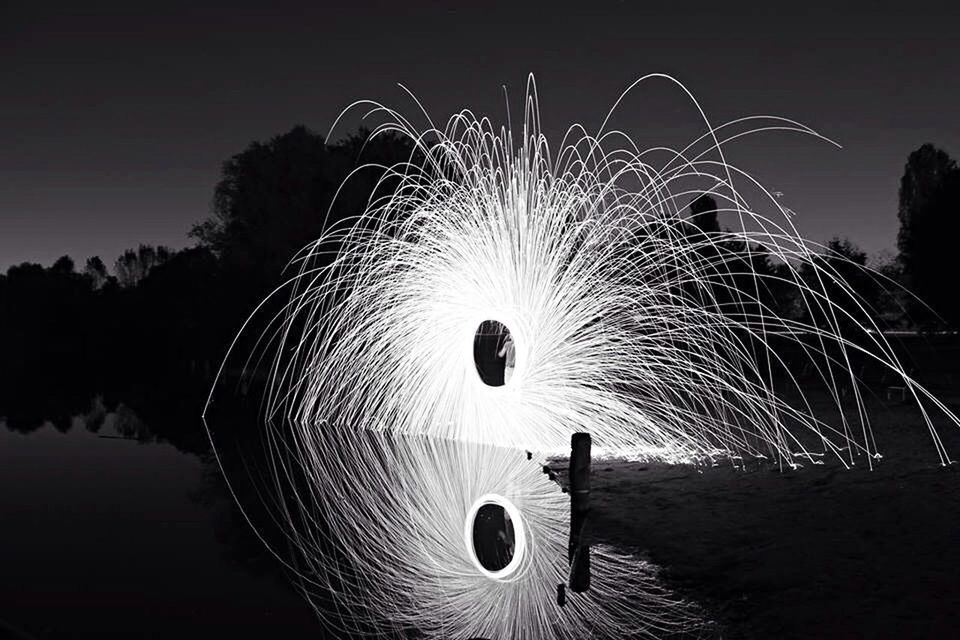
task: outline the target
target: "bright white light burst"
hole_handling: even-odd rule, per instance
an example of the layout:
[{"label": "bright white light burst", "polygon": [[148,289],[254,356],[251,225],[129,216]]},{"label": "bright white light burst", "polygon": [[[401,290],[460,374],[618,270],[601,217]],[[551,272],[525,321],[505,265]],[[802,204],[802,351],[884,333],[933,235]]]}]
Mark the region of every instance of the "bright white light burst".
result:
[{"label": "bright white light burst", "polygon": [[[852,360],[869,360],[900,378],[920,404],[950,412],[908,376],[851,287],[800,238],[778,200],[723,158],[723,144],[757,130],[783,129],[818,135],[804,126],[781,118],[753,117],[711,128],[684,149],[639,149],[620,131],[604,131],[592,136],[573,126],[555,155],[539,131],[535,93],[531,91],[520,137],[466,111],[452,117],[444,129],[419,132],[391,109],[375,108],[390,120],[372,133],[396,132],[411,137],[418,149],[411,162],[391,168],[384,180],[399,180],[396,190],[372,202],[364,215],[332,230],[305,251],[280,333],[296,356],[276,360],[267,412],[310,426],[333,420],[350,426],[547,452],[565,451],[572,432],[589,431],[597,447],[610,453],[647,451],[689,461],[726,453],[777,458],[791,465],[812,446],[852,462],[855,455],[876,453]],[[516,345],[516,366],[509,384],[490,388],[479,379],[472,354],[474,332],[487,319],[508,326]],[[805,405],[803,388],[792,376],[802,359],[817,372],[843,415],[842,425],[828,426]],[[717,199],[724,231],[699,232],[683,212],[692,199],[705,193]],[[789,318],[772,306],[774,294],[791,289],[804,313]],[[781,265],[774,273],[757,272],[749,265],[760,257]],[[739,189],[744,186],[761,195],[762,203],[749,205]],[[931,426],[935,447],[945,463],[948,458]],[[847,387],[852,389],[852,405],[840,406]],[[792,389],[800,402],[783,401]]]}]

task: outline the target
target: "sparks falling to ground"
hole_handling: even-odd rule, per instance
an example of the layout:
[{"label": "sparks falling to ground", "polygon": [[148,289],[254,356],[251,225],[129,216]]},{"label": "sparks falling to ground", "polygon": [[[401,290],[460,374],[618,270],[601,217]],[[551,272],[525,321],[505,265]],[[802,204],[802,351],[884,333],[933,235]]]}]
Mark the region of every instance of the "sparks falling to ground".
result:
[{"label": "sparks falling to ground", "polygon": [[[846,466],[878,457],[857,369],[867,363],[897,377],[919,406],[942,463],[950,462],[932,424],[935,411],[956,425],[957,417],[908,375],[859,296],[812,244],[801,238],[776,197],[725,159],[724,145],[748,134],[778,129],[821,137],[800,123],[774,117],[748,117],[715,127],[680,83],[659,75],[640,79],[673,81],[703,119],[705,133],[684,148],[639,149],[625,133],[603,127],[593,135],[573,126],[555,153],[540,131],[536,91],[530,82],[522,130],[515,132],[463,111],[444,126],[418,130],[397,112],[377,104],[370,110],[386,121],[370,135],[401,134],[416,143],[409,162],[389,168],[383,183],[391,186],[361,216],[333,228],[297,256],[298,274],[278,292],[290,301],[273,320],[261,343],[275,348],[263,407],[278,491],[289,497],[281,514],[298,558],[297,571],[315,602],[331,597],[340,614],[323,614],[332,625],[357,631],[365,619],[384,621],[389,632],[413,628],[432,637],[543,638],[654,636],[695,624],[685,605],[654,585],[653,572],[638,559],[602,549],[594,561],[595,587],[560,610],[554,599],[555,586],[565,580],[568,501],[535,464],[567,448],[572,433],[588,431],[606,456],[640,455],[692,462],[763,457],[790,466],[834,457]],[[483,496],[495,496],[509,513],[514,529],[513,562],[493,572],[478,564],[469,531]],[[814,372],[842,412],[839,425],[814,415],[795,372],[800,366]],[[487,326],[499,327],[492,348],[506,364],[494,383],[485,378],[478,346]],[[724,227],[702,225],[684,213],[691,200],[712,197]],[[786,294],[795,302],[789,315],[777,301]],[[753,267],[760,259],[778,266],[766,272]]]}]

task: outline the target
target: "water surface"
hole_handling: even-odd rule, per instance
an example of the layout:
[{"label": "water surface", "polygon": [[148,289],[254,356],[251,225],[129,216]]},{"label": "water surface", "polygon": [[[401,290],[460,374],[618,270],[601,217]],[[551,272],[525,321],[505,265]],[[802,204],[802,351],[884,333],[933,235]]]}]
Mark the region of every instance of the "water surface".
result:
[{"label": "water surface", "polygon": [[[0,637],[57,638],[111,634],[145,638],[254,636],[318,638],[323,634],[312,612],[246,528],[224,488],[214,464],[204,455],[184,452],[165,442],[122,403],[109,412],[95,400],[88,414],[36,428],[14,430],[0,417]],[[177,425],[177,431],[203,429],[198,417],[194,425]]]}]

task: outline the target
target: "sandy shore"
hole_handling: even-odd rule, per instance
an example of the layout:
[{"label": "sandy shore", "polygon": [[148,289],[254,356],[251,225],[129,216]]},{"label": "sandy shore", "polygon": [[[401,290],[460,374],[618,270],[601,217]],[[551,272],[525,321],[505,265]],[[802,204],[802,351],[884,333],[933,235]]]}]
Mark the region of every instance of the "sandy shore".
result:
[{"label": "sandy shore", "polygon": [[[861,457],[856,468],[846,469],[836,459],[786,472],[762,463],[740,472],[727,464],[711,468],[619,461],[593,461],[593,527],[595,539],[634,549],[664,569],[662,578],[678,593],[702,605],[719,627],[719,638],[943,638],[960,636],[960,465],[941,466],[926,429],[909,406],[872,401],[871,412],[877,442],[885,456],[872,471]],[[942,425],[940,430],[948,450],[960,459],[960,430]]]}]

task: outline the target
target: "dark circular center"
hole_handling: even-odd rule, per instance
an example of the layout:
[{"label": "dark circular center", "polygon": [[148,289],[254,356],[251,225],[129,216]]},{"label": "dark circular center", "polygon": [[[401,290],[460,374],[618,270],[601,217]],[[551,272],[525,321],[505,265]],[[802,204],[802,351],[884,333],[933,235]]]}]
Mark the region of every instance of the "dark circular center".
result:
[{"label": "dark circular center", "polygon": [[473,545],[479,563],[487,570],[493,572],[501,571],[508,566],[513,558],[515,541],[513,524],[510,517],[501,505],[489,503],[483,505],[478,509],[474,519],[473,528]]},{"label": "dark circular center", "polygon": [[515,366],[516,352],[515,345],[510,330],[501,322],[494,320],[486,320],[480,324],[475,334],[473,351],[475,364],[480,378],[486,385],[495,387],[502,386],[510,380]]}]

